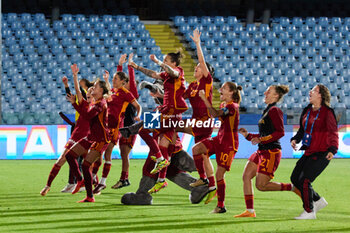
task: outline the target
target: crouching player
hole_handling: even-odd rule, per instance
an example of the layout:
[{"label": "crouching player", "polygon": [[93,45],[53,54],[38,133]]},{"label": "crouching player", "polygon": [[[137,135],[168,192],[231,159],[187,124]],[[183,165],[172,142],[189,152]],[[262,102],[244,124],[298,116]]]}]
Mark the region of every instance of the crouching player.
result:
[{"label": "crouching player", "polygon": [[[196,204],[200,203],[204,197],[208,194],[209,191],[207,186],[192,187],[189,185],[197,180],[186,172],[196,171],[196,167],[192,158],[182,149],[182,145],[178,139],[174,149],[171,145],[169,148],[169,154],[173,154],[172,155],[171,162],[168,168],[166,178],[183,188],[192,192],[190,194],[190,199],[191,203]],[[155,161],[151,159],[152,152],[150,152],[148,158],[147,158],[143,167],[143,175],[140,181],[138,190],[134,193],[127,193],[122,196],[121,202],[126,205],[152,205],[152,197],[149,192],[156,183],[158,178],[159,173],[157,174],[150,174],[155,165]],[[171,152],[170,150],[175,151],[171,153]]]}]

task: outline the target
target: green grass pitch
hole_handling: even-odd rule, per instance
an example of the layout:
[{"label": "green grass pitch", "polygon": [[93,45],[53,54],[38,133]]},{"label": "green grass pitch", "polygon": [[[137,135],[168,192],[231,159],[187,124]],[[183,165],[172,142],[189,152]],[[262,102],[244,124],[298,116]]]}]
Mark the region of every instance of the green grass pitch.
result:
[{"label": "green grass pitch", "polygon": [[[59,192],[67,182],[68,165],[64,166],[54,181],[50,192],[43,198],[39,193],[44,186],[54,161],[42,161],[38,160],[30,161],[0,161],[0,232],[183,232],[319,232],[350,232],[350,159],[334,159],[326,169],[316,180],[313,185],[316,191],[328,201],[329,205],[317,214],[317,220],[294,220],[293,217],[298,216],[302,211],[302,202],[293,192],[262,192],[255,190],[255,198],[254,202],[257,215],[256,219],[234,219],[233,215],[241,213],[245,208],[241,176],[246,160],[238,159],[233,162],[231,171],[227,174],[225,179],[227,184],[225,205],[228,211],[224,214],[208,214],[216,206],[216,199],[207,205],[201,203],[196,205],[190,204],[188,197],[189,192],[170,182],[168,187],[153,196],[153,206],[126,206],[119,203],[123,193],[136,191],[141,175],[141,170],[144,160],[131,160],[130,176],[131,186],[116,191],[110,188],[119,178],[122,160],[113,160],[112,168],[107,181],[107,188],[96,199],[96,203],[75,203],[85,197],[85,193],[80,193],[73,195]],[[282,182],[289,182],[289,176],[297,160],[283,159],[275,175],[275,181]]]}]

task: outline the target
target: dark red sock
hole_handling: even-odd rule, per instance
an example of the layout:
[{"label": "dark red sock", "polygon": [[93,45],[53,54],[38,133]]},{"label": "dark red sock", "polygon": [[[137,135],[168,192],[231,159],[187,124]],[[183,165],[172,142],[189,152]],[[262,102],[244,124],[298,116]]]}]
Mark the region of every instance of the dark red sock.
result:
[{"label": "dark red sock", "polygon": [[47,186],[51,186],[52,182],[57,175],[61,168],[62,167],[56,164],[55,163],[51,170],[48,178],[47,185]]},{"label": "dark red sock", "polygon": [[216,206],[223,208],[224,206],[225,194],[226,184],[224,179],[217,181],[217,189],[218,201],[218,205]]},{"label": "dark red sock", "polygon": [[158,145],[155,139],[150,135],[150,131],[144,128],[140,130],[139,134],[140,136],[145,142],[149,147],[151,152],[157,157],[155,158],[160,158],[161,154],[157,152],[161,151],[160,150]]},{"label": "dark red sock", "polygon": [[97,174],[100,166],[101,166],[101,159],[99,159],[93,163],[92,173],[95,174]]},{"label": "dark red sock", "polygon": [[102,175],[103,178],[107,178],[108,175],[110,171],[111,167],[111,162],[108,162],[108,161],[104,163]]},{"label": "dark red sock", "polygon": [[128,179],[128,172],[126,171],[122,171],[121,173],[120,180],[124,180]]},{"label": "dark red sock", "polygon": [[281,185],[281,191],[291,191],[292,189],[292,184],[290,183],[280,183]]},{"label": "dark red sock", "polygon": [[209,176],[211,177],[208,177],[209,182],[208,187],[210,188],[211,187],[215,187],[215,180],[214,176]]},{"label": "dark red sock", "polygon": [[193,155],[193,160],[194,158],[195,165],[199,174],[200,178],[205,179],[207,178],[205,173],[204,164],[202,156],[202,154],[196,154],[198,155]]},{"label": "dark red sock", "polygon": [[93,197],[92,188],[92,176],[90,168],[91,165],[92,164],[84,160],[82,166],[84,178],[84,180],[86,191],[88,197]]},{"label": "dark red sock", "polygon": [[246,209],[254,209],[253,204],[254,206],[254,195],[244,195],[246,205]]},{"label": "dark red sock", "polygon": [[69,176],[68,183],[70,184],[74,184],[75,182],[75,177],[73,173],[69,167]]},{"label": "dark red sock", "polygon": [[69,150],[66,155],[66,159],[74,176],[76,177],[77,181],[81,181],[82,180],[82,176],[80,172],[77,160],[78,155],[73,151]]},{"label": "dark red sock", "polygon": [[[168,148],[161,146],[159,146],[161,152],[163,157],[168,160],[169,159],[168,152]],[[159,177],[157,178],[164,179],[165,179],[167,170],[167,168],[163,168],[159,173]]]}]

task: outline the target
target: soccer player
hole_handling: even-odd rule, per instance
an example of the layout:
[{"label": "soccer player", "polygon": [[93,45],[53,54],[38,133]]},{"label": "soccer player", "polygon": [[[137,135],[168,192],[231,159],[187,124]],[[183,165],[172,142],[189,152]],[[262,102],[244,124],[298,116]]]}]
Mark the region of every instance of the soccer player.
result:
[{"label": "soccer player", "polygon": [[[102,178],[100,182],[96,187],[93,192],[97,194],[106,187],[105,182],[108,174],[105,170],[106,166],[110,164],[106,164],[109,160],[111,164],[111,155],[113,148],[118,142],[120,136],[119,133],[119,128],[123,126],[125,113],[127,106],[131,105],[135,110],[137,115],[135,118],[135,111],[133,117],[132,115],[133,120],[140,121],[141,107],[138,103],[133,94],[126,89],[125,85],[130,81],[125,73],[121,71],[117,71],[118,72],[114,75],[113,82],[112,96],[108,103],[108,126],[110,130],[111,134],[111,142],[107,149],[105,153],[105,163]],[[135,84],[131,86],[132,91],[137,94],[136,85],[134,75],[133,68],[129,68],[129,73],[132,77],[131,81]],[[123,54],[119,61],[120,66],[117,69],[121,70],[121,66],[126,60],[126,54]],[[127,165],[124,164],[124,170],[126,166],[127,171],[128,169],[128,153],[121,155],[124,157],[123,162],[127,159]],[[129,61],[132,61],[133,54],[129,54]],[[126,150],[123,150],[123,153],[126,153]],[[108,77],[105,78],[108,80]],[[135,137],[134,135],[131,137]]]},{"label": "soccer player", "polygon": [[[221,109],[219,110],[214,109],[206,97],[204,90],[199,91],[200,98],[202,98],[212,117],[220,117],[221,125],[217,136],[213,138],[207,138],[198,143],[196,143],[192,150],[194,155],[202,155],[204,163],[205,171],[208,177],[209,182],[208,186],[210,191],[205,202],[207,205],[216,195],[218,191],[218,203],[216,208],[210,213],[225,213],[226,209],[224,204],[226,184],[224,178],[226,171],[229,171],[234,157],[238,149],[239,144],[238,139],[239,109],[239,104],[241,100],[240,92],[243,88],[232,82],[225,82],[220,89],[220,100],[224,102],[221,105]],[[217,191],[216,191],[213,166],[209,161],[209,156],[215,153],[216,154],[217,168],[216,173],[217,187]]]},{"label": "soccer player", "polygon": [[294,150],[298,149],[296,144],[302,142],[302,147],[299,149],[305,151],[301,158],[297,162],[291,176],[292,183],[299,189],[301,193],[304,211],[297,217],[294,219],[316,219],[316,212],[328,205],[327,201],[314,190],[311,183],[319,176],[328,165],[330,161],[337,152],[339,143],[337,121],[333,110],[330,106],[331,95],[327,87],[321,84],[317,84],[309,93],[309,99],[310,103],[302,112],[300,119],[300,127],[295,136],[291,138],[291,145]]},{"label": "soccer player", "polygon": [[[171,163],[168,168],[166,178],[183,188],[190,191],[190,199],[191,203],[196,204],[200,203],[203,198],[205,197],[208,192],[208,187],[206,186],[191,187],[190,184],[197,180],[185,171],[191,172],[196,170],[194,162],[191,156],[187,155],[189,154],[182,149],[181,141],[178,137],[175,146],[170,145],[168,151],[172,158]],[[154,186],[157,180],[159,174],[150,174],[155,165],[155,161],[151,159],[152,152],[150,152],[148,156],[143,167],[143,175],[139,183],[139,187],[136,193],[128,193],[124,194],[121,200],[122,203],[128,205],[152,205],[152,196],[148,192],[149,189]]]},{"label": "soccer player", "polygon": [[[201,42],[200,38],[201,34],[197,29],[193,31],[193,36],[190,36],[196,45],[197,51],[198,60],[199,62],[195,69],[194,75],[197,81],[192,82],[187,89],[184,95],[184,99],[188,98],[191,104],[193,112],[192,119],[195,119],[197,121],[204,121],[211,118],[209,111],[205,104],[199,95],[199,91],[203,90],[205,92],[205,96],[209,103],[212,104],[212,89],[214,69],[210,64],[205,62],[204,56],[201,47]],[[209,183],[205,172],[203,159],[201,154],[193,154],[193,156],[196,166],[198,172],[200,177],[197,181],[191,184],[192,187],[196,187],[201,185],[205,185]],[[204,139],[211,137],[213,130],[211,127],[204,128],[206,127],[199,128],[195,126],[192,129],[192,134],[194,137],[196,143],[197,143]]]},{"label": "soccer player", "polygon": [[[53,181],[66,161],[66,157],[65,156],[67,151],[78,141],[83,138],[87,136],[89,129],[89,122],[83,117],[79,116],[76,121],[74,129],[70,137],[65,146],[65,150],[57,160],[52,169],[49,175],[46,186],[41,190],[40,195],[45,196],[50,190],[50,188]],[[69,182],[66,186],[61,192],[72,192],[75,186],[73,177],[70,173]],[[90,104],[92,99],[91,93],[93,89],[89,88],[86,95],[87,103]],[[67,77],[63,77],[62,80],[66,88],[69,88],[68,81]],[[77,94],[77,101],[79,102],[83,97],[80,91]]]},{"label": "soccer player", "polygon": [[[185,90],[184,82],[185,82],[183,69],[179,65],[183,56],[180,51],[173,53],[168,53],[162,62],[158,60],[154,54],[150,55],[150,59],[161,67],[165,71],[160,73],[139,66],[133,62],[131,63],[132,67],[155,79],[160,79],[164,80],[164,94],[163,105],[158,107],[159,112],[162,113],[162,121],[175,121],[181,119],[181,114],[188,109],[187,105],[183,97]],[[154,133],[159,134],[160,138],[159,147],[155,139],[150,134],[151,131],[146,129],[141,129],[139,133],[141,137],[155,154],[156,160],[155,168],[150,172],[153,174],[160,172],[157,182],[153,188],[149,190],[149,193],[154,193],[167,186],[167,182],[165,181],[166,173],[166,167],[170,164],[168,160],[169,160],[168,148],[170,144],[174,144],[176,139],[176,134],[174,126],[167,128],[162,128],[158,130],[154,130]]]},{"label": "soccer player", "polygon": [[[89,121],[89,131],[88,135],[77,142],[72,147],[66,154],[66,158],[75,177],[77,177],[77,185],[71,194],[75,194],[85,183],[87,197],[79,202],[95,202],[92,191],[92,178],[90,168],[91,164],[105,151],[109,143],[108,133],[106,125],[107,105],[104,95],[109,93],[105,82],[98,79],[93,86],[91,95],[92,95],[94,99],[93,103],[89,106],[85,100],[81,99],[80,105],[76,105],[74,96],[68,94],[68,98],[80,115]],[[75,63],[72,67],[75,89],[77,93],[80,92],[77,75],[79,70]],[[83,162],[83,169],[84,181],[78,168],[76,158],[82,155],[86,155]]]},{"label": "soccer player", "polygon": [[258,190],[263,191],[292,191],[292,184],[288,183],[288,184],[283,183],[271,182],[274,177],[274,173],[277,169],[281,159],[281,146],[279,141],[284,135],[284,128],[283,113],[280,108],[276,106],[277,102],[281,101],[284,95],[289,92],[289,87],[285,85],[273,85],[268,87],[264,94],[264,101],[267,106],[264,110],[261,118],[258,123],[259,129],[259,134],[249,134],[245,128],[240,128],[239,131],[242,135],[254,145],[258,144],[258,150],[251,155],[246,164],[243,174],[243,189],[246,206],[246,211],[234,217],[256,217],[256,215],[253,204],[254,197],[252,184],[251,180],[256,176],[256,181],[255,183]]},{"label": "soccer player", "polygon": [[[112,188],[117,189],[131,185],[128,178],[129,174],[129,154],[135,143],[137,135],[131,135],[130,137],[126,138],[121,136],[119,140],[119,145],[120,153],[122,160],[122,169],[119,181],[114,185],[113,184]],[[128,58],[128,66],[129,82],[125,86],[134,96],[137,100],[139,96],[135,79],[134,68],[130,65],[133,60],[133,54],[130,54]],[[135,123],[134,117],[136,113],[135,107],[131,104],[129,104],[125,111],[124,126],[125,127],[129,126]],[[126,58],[120,60],[117,69],[122,72],[122,64],[126,62]]]},{"label": "soccer player", "polygon": [[[71,193],[74,189],[75,188],[76,180],[70,169],[69,170],[68,182],[67,185],[60,191],[66,193]],[[79,82],[81,93],[84,99],[87,99],[87,95],[86,94],[89,88],[93,86],[93,83],[92,83],[88,80],[84,78],[83,78],[79,80]],[[78,162],[80,171],[82,172],[82,165],[83,157],[81,156],[79,156],[77,160]],[[66,92],[67,94],[69,93],[70,95],[70,90],[68,84],[68,79],[66,83],[64,83]],[[75,114],[75,119],[76,123],[80,115],[77,111]],[[74,122],[72,125],[71,132],[72,133],[75,127],[75,126]],[[64,117],[60,114],[63,119],[66,121],[68,119],[63,118]],[[81,190],[85,190],[84,186]],[[86,133],[84,136],[85,136],[88,134]]]}]

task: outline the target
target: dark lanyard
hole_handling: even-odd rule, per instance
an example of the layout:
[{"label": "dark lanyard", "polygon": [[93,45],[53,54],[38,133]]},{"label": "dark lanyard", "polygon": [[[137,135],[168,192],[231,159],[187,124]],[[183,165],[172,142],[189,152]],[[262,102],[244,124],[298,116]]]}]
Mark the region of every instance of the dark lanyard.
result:
[{"label": "dark lanyard", "polygon": [[[319,115],[321,107],[318,111],[318,112],[312,124],[311,129],[309,134],[312,135],[313,128],[314,124],[317,119]],[[308,122],[308,121],[311,110],[308,112],[308,113],[305,124],[304,131],[305,133],[307,128]]]}]

